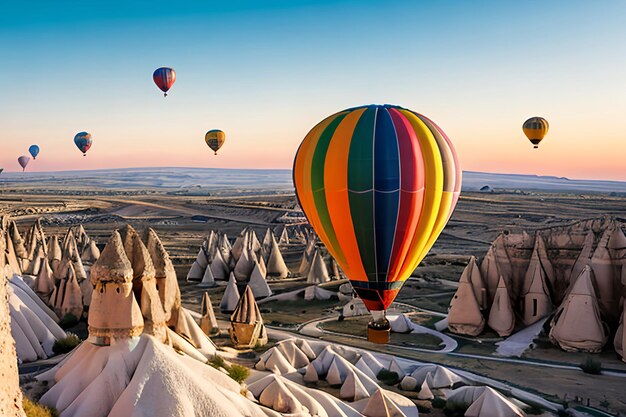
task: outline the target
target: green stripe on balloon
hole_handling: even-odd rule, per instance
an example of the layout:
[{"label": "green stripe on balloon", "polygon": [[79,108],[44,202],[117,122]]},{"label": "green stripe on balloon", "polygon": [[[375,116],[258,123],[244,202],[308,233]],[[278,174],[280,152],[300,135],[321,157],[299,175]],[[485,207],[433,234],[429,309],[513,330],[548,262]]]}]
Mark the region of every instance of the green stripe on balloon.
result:
[{"label": "green stripe on balloon", "polygon": [[[356,241],[357,241],[362,262],[369,281],[376,281],[376,267],[375,256],[370,256],[375,253],[374,213],[373,170],[373,153],[374,127],[376,119],[376,108],[372,107],[366,110],[359,120],[354,130],[351,140],[348,161],[348,183],[350,208]],[[370,221],[363,221],[363,219],[370,219]]]},{"label": "green stripe on balloon", "polygon": [[343,258],[343,252],[339,244],[331,221],[326,199],[324,183],[324,176],[325,160],[331,140],[337,128],[341,122],[345,118],[346,114],[340,114],[326,127],[320,136],[314,151],[311,167],[311,186],[313,197],[320,222],[328,237],[330,245],[337,256]]}]

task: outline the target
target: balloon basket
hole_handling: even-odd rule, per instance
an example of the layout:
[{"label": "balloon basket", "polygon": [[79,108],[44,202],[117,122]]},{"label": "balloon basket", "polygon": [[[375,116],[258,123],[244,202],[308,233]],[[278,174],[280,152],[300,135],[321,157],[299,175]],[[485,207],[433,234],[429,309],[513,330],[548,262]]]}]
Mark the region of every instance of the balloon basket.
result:
[{"label": "balloon basket", "polygon": [[368,341],[378,344],[388,344],[390,341],[390,329],[382,329],[384,330],[377,329],[373,329],[368,326],[367,333],[367,337]]}]

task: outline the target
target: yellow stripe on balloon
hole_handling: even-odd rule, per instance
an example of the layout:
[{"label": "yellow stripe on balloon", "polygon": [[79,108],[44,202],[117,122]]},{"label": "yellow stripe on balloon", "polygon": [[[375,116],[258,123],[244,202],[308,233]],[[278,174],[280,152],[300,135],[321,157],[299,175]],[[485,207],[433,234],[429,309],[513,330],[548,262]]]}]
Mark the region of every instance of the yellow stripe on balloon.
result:
[{"label": "yellow stripe on balloon", "polygon": [[417,262],[418,266],[419,264],[427,254],[432,247],[447,223],[450,215],[453,202],[454,194],[453,192],[444,191],[442,195],[440,207],[435,224],[430,236],[419,257]]},{"label": "yellow stripe on balloon", "polygon": [[[307,215],[310,223],[323,242],[329,241],[321,222],[315,206],[311,181],[312,161],[315,150],[322,133],[335,118],[347,112],[340,112],[327,118],[314,127],[305,138],[297,152],[294,168],[294,180],[298,194],[298,198],[303,210]],[[333,248],[328,248],[330,252]],[[335,253],[331,254],[336,257]]]},{"label": "yellow stripe on balloon", "polygon": [[443,194],[443,177],[444,173],[441,155],[435,138],[426,124],[410,111],[401,109],[401,112],[411,124],[417,135],[424,161],[425,188],[423,208],[415,235],[409,250],[398,275],[401,279],[410,276],[420,262],[420,257],[429,240],[432,231],[436,224]]},{"label": "yellow stripe on balloon", "polygon": [[456,188],[456,164],[453,152],[449,144],[433,124],[427,119],[419,117],[426,124],[433,134],[441,154],[444,178],[442,199],[436,222],[431,232],[430,236],[419,257],[419,263],[425,257],[436,241],[446,224],[451,214],[452,207],[454,203],[454,192]]},{"label": "yellow stripe on balloon", "polygon": [[341,122],[332,137],[327,153],[324,176],[324,182],[329,215],[340,247],[343,252],[348,270],[345,271],[352,281],[368,281],[361,257],[353,226],[348,190],[348,159],[353,133],[360,118],[367,108],[350,112]]}]

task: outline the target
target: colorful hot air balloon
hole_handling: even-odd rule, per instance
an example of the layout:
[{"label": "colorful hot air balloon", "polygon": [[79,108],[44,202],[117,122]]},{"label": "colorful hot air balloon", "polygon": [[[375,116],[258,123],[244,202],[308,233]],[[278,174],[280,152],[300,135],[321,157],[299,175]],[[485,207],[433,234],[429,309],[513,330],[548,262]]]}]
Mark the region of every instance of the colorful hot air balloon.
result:
[{"label": "colorful hot air balloon", "polygon": [[176,80],[176,73],[173,68],[164,67],[160,67],[154,71],[153,75],[153,79],[158,88],[164,92],[164,96],[167,96],[167,91],[172,87]]},{"label": "colorful hot air balloon", "polygon": [[434,122],[422,115],[401,107],[390,105],[369,105],[345,110],[328,117],[312,129],[302,142],[295,157],[293,174],[297,197],[308,220],[335,259],[344,270],[355,290],[375,318],[368,327],[368,336],[372,336],[371,329],[388,329],[388,323],[384,317],[384,312],[394,300],[405,281],[415,269],[435,242],[450,217],[459,198],[462,174],[453,145],[446,135]]},{"label": "colorful hot air balloon", "polygon": [[24,172],[27,166],[31,158],[29,156],[23,155],[18,158],[18,163],[22,168]]},{"label": "colorful hot air balloon", "polygon": [[90,133],[84,132],[80,132],[75,135],[74,139],[74,143],[83,154],[83,156],[86,156],[86,152],[89,150],[92,145],[92,138]]},{"label": "colorful hot air balloon", "polygon": [[39,146],[35,145],[31,145],[29,148],[29,152],[33,158],[35,160],[40,151],[40,150]]},{"label": "colorful hot air balloon", "polygon": [[217,152],[225,142],[225,132],[216,129],[208,131],[205,135],[205,142],[215,153],[217,156]]},{"label": "colorful hot air balloon", "polygon": [[532,144],[533,144],[535,149],[538,148],[539,144],[548,132],[549,126],[547,120],[541,117],[532,117],[525,121],[522,128],[524,133]]}]

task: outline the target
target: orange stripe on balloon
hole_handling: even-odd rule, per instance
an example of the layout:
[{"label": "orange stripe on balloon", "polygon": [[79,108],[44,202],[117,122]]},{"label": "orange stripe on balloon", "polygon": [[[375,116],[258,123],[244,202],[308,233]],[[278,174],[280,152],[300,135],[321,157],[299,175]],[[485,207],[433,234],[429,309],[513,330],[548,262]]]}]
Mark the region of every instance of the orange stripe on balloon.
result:
[{"label": "orange stripe on balloon", "polygon": [[[314,127],[305,138],[302,143],[297,152],[294,167],[294,180],[296,187],[298,199],[303,210],[309,222],[320,238],[324,242],[328,242],[328,238],[323,228],[317,212],[313,196],[311,180],[311,169],[314,152],[321,135],[328,126],[333,120],[346,112],[344,111],[335,114],[327,118]],[[336,257],[335,253],[331,254]]]},{"label": "orange stripe on balloon", "polygon": [[354,130],[360,118],[367,108],[365,108],[349,112],[338,126],[331,140],[326,156],[324,179],[327,205],[332,224],[339,244],[343,252],[349,271],[345,271],[350,280],[361,281],[368,281],[361,257],[353,226],[348,191],[348,159],[350,147]]}]

